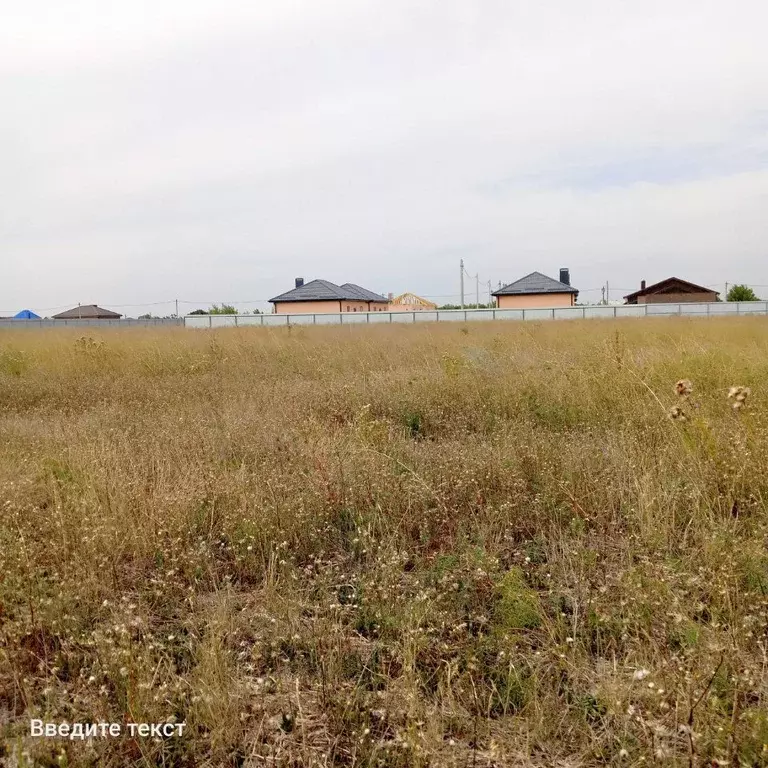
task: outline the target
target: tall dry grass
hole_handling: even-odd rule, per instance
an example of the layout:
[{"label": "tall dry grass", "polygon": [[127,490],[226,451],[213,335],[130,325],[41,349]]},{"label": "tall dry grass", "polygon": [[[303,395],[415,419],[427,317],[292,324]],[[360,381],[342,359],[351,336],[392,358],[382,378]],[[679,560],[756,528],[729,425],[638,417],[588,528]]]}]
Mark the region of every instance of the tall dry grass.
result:
[{"label": "tall dry grass", "polygon": [[[401,327],[196,331],[0,332],[0,719],[7,765],[76,766],[415,766],[768,765],[768,326],[764,318],[429,325]],[[183,737],[161,740],[125,737],[88,742],[29,738],[32,717],[52,722],[187,722]],[[727,390],[736,385],[751,388],[743,407],[734,409]],[[687,378],[694,390],[677,395],[674,384]],[[674,405],[685,418],[669,418]]]}]

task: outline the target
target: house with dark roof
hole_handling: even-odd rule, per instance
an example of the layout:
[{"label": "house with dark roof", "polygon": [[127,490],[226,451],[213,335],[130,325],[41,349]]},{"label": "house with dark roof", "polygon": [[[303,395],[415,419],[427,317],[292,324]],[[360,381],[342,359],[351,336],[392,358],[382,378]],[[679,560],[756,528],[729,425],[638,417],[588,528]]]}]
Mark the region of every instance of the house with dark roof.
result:
[{"label": "house with dark roof", "polygon": [[274,313],[325,313],[386,311],[388,304],[387,298],[355,284],[349,283],[338,285],[326,280],[318,279],[305,283],[303,278],[296,278],[294,288],[269,300],[274,306]]},{"label": "house with dark roof", "polygon": [[538,272],[533,272],[499,289],[492,294],[496,299],[496,304],[499,309],[516,308],[558,308],[575,306],[578,291],[571,286],[569,270],[563,267],[560,271],[559,281]]},{"label": "house with dark roof", "polygon": [[122,315],[112,311],[100,307],[94,304],[89,305],[81,305],[52,316],[55,320],[86,319],[120,319]]},{"label": "house with dark roof", "polygon": [[718,301],[718,292],[675,277],[671,277],[647,287],[645,279],[641,281],[640,290],[625,296],[625,303],[630,304],[665,303],[714,302]]}]

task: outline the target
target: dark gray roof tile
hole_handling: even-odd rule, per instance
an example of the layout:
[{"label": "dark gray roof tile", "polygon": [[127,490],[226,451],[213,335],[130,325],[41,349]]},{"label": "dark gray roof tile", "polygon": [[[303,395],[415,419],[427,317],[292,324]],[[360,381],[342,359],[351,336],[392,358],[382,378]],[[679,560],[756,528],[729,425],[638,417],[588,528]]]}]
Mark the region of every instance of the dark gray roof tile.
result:
[{"label": "dark gray roof tile", "polygon": [[268,301],[273,302],[332,301],[368,301],[387,302],[386,298],[354,284],[349,283],[339,286],[327,280],[316,279],[277,296]]},{"label": "dark gray roof tile", "polygon": [[532,294],[555,293],[571,293],[578,294],[578,290],[571,286],[549,277],[539,272],[533,272],[528,275],[493,292],[493,296],[506,295]]}]

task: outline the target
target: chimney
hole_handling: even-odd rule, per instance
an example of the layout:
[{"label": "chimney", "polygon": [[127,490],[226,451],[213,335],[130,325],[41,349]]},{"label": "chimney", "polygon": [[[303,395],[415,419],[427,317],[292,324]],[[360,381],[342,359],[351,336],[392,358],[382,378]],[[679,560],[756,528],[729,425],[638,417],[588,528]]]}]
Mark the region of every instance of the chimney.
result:
[{"label": "chimney", "polygon": [[391,301],[394,297],[392,292],[389,292],[388,295],[388,300]]},{"label": "chimney", "polygon": [[302,277],[298,277],[296,278],[295,279],[295,288],[298,288],[304,285],[304,278]]},{"label": "chimney", "polygon": [[560,279],[559,277],[560,282],[566,285],[570,286],[570,277],[568,268],[561,268],[560,271]]},{"label": "chimney", "polygon": [[646,282],[643,278],[643,280],[641,280],[641,284],[640,288],[641,290],[645,290],[646,288]]}]

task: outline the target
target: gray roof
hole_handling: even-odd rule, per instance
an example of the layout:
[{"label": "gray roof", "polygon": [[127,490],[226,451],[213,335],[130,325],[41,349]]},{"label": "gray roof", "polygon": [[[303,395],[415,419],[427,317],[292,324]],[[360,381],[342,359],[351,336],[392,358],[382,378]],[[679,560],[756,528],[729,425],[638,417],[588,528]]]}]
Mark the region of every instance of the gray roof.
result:
[{"label": "gray roof", "polygon": [[334,301],[343,301],[347,300],[384,302],[388,301],[382,296],[350,283],[339,286],[327,280],[316,279],[277,296],[268,301],[273,302]]},{"label": "gray roof", "polygon": [[350,283],[346,283],[341,286],[341,289],[348,292],[353,296],[359,296],[360,299],[366,301],[387,302],[388,300],[382,295],[375,293],[355,284]]},{"label": "gray roof", "polygon": [[533,294],[558,293],[569,293],[578,294],[578,291],[571,286],[549,277],[539,272],[533,272],[528,275],[493,292],[493,296],[506,295]]},{"label": "gray roof", "polygon": [[104,309],[94,304],[89,305],[82,305],[60,313],[53,315],[53,319],[92,319],[96,318],[111,319],[116,319],[123,316],[110,310]]}]

